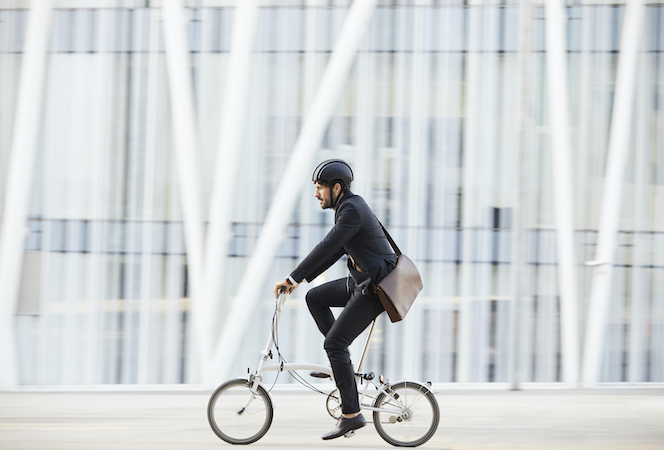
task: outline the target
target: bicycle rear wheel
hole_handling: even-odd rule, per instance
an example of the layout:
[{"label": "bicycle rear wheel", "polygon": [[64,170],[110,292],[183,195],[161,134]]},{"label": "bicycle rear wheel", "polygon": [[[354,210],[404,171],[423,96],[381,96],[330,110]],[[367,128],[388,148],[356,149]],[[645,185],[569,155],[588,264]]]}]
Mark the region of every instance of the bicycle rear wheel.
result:
[{"label": "bicycle rear wheel", "polygon": [[380,411],[374,411],[373,417],[376,430],[383,439],[394,446],[415,447],[427,442],[434,434],[439,424],[440,416],[438,404],[433,394],[427,387],[419,383],[407,382],[399,382],[392,386],[390,396],[381,392],[374,401],[374,407],[392,410],[392,412]]},{"label": "bicycle rear wheel", "polygon": [[218,437],[231,444],[250,444],[257,441],[265,435],[271,425],[273,417],[273,408],[271,400],[268,394],[262,386],[258,385],[255,394],[250,389],[252,383],[245,379],[235,379],[222,384],[212,395],[209,400],[207,414],[211,428]]}]

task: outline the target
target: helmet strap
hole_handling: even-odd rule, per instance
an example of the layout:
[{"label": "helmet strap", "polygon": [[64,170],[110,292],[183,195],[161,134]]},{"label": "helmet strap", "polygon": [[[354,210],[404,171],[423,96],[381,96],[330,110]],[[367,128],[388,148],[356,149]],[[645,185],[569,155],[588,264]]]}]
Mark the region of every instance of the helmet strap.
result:
[{"label": "helmet strap", "polygon": [[[339,202],[342,195],[341,191],[340,194],[335,198],[334,199],[333,186],[330,186],[330,190],[331,208],[334,209],[337,207]],[[337,184],[339,183],[334,183]]]}]

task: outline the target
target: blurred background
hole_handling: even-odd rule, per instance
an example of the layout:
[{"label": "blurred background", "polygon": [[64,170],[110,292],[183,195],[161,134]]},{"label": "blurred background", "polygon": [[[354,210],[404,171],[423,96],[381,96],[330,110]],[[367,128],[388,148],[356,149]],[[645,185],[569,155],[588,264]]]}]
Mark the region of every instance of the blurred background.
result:
[{"label": "blurred background", "polygon": [[[594,1],[336,0],[161,0],[0,0],[0,297],[4,355],[0,364],[0,386],[213,385],[256,368],[274,311],[273,284],[288,274],[333,225],[333,213],[319,209],[309,177],[317,163],[334,156],[348,160],[355,172],[354,192],[364,197],[401,247],[420,268],[425,286],[405,321],[393,324],[382,314],[365,368],[395,379],[407,377],[438,383],[519,385],[535,383],[590,387],[664,382],[664,7],[659,3]],[[303,301],[308,285],[301,285],[288,303],[280,328],[280,348],[287,360],[326,363],[321,337]],[[335,54],[355,58],[347,73],[325,76]],[[312,284],[347,276],[343,260]],[[366,16],[366,26],[343,27],[354,13]],[[283,202],[282,222],[268,220]],[[304,139],[306,130],[320,130],[320,138]],[[266,252],[260,238],[279,245]],[[351,349],[358,359],[362,338]],[[295,382],[283,374],[278,383]]]}]

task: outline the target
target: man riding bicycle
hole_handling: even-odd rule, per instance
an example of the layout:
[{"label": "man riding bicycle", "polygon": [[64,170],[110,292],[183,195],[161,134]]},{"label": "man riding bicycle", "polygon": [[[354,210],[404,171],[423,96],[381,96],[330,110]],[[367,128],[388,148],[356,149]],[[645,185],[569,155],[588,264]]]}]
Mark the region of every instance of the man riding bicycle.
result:
[{"label": "man riding bicycle", "polygon": [[[322,436],[325,440],[337,438],[352,430],[365,426],[365,420],[360,412],[356,381],[348,347],[355,339],[384,309],[378,297],[370,288],[371,283],[378,284],[397,264],[397,256],[393,251],[378,220],[364,200],[350,191],[350,185],[354,178],[352,170],[347,163],[339,159],[323,161],[315,170],[312,179],[316,186],[315,195],[323,209],[333,209],[335,213],[335,224],[323,240],[319,243],[289,276],[275,284],[274,294],[276,298],[283,287],[289,294],[304,280],[310,282],[326,270],[344,255],[348,255],[349,278],[332,281],[311,289],[306,296],[307,305],[321,333],[325,336],[324,348],[328,356],[341,399],[342,415],[335,429]],[[330,307],[344,307],[336,321]]]}]

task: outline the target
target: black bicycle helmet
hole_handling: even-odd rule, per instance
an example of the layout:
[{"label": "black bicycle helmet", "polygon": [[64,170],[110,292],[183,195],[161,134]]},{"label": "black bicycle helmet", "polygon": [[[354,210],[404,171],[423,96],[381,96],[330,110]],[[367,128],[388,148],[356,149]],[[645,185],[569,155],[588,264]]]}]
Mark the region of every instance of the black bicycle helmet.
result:
[{"label": "black bicycle helmet", "polygon": [[347,187],[354,179],[351,167],[344,161],[340,159],[331,159],[320,163],[314,171],[312,177],[312,182],[325,181],[331,186],[336,181],[341,181]]}]

